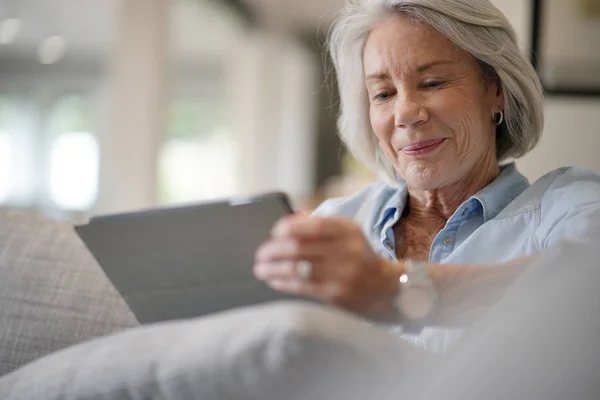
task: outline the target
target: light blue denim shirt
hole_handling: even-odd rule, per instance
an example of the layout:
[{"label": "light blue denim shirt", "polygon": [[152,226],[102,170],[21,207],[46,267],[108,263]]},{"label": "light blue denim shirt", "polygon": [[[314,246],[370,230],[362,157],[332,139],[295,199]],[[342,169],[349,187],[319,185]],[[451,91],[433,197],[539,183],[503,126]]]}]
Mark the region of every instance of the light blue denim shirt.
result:
[{"label": "light blue denim shirt", "polygon": [[[502,263],[522,256],[537,254],[563,240],[584,241],[600,245],[600,176],[589,170],[572,167],[559,169],[547,174],[532,184],[519,172],[514,163],[502,167],[500,175],[490,184],[461,204],[435,238],[430,248],[429,261],[433,263],[486,264]],[[352,219],[360,226],[374,250],[381,255],[390,259],[396,260],[393,227],[399,220],[407,202],[408,191],[405,183],[392,187],[382,182],[378,182],[349,197],[327,200],[315,211],[315,215],[344,217]],[[431,327],[424,329],[419,336],[401,335],[432,351],[442,351],[460,334],[460,330],[453,331]]]}]

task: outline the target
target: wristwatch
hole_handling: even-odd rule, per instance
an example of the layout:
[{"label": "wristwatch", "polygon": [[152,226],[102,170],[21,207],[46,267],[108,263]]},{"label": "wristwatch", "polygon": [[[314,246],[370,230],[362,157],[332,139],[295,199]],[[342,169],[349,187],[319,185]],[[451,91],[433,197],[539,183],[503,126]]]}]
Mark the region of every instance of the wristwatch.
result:
[{"label": "wristwatch", "polygon": [[407,322],[417,322],[427,317],[433,310],[438,299],[438,295],[433,282],[429,275],[429,265],[427,262],[411,260],[405,260],[406,271],[399,279],[399,289],[395,299],[395,308],[400,312],[403,319],[410,320]]}]

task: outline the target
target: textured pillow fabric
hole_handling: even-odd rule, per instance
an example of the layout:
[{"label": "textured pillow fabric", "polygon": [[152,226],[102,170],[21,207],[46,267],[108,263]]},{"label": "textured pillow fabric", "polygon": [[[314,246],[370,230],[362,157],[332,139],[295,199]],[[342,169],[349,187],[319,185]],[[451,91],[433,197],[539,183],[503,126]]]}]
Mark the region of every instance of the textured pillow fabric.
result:
[{"label": "textured pillow fabric", "polygon": [[128,307],[74,231],[70,224],[48,220],[25,214],[0,211],[0,376],[42,356],[89,339],[139,325]]},{"label": "textured pillow fabric", "polygon": [[[351,315],[316,305],[284,302],[237,309],[202,318],[151,325],[84,343],[40,359],[0,379],[0,399],[5,400],[135,400],[150,399],[173,400],[318,400],[348,400],[412,398],[405,388],[419,377],[419,364],[427,359],[423,352]],[[396,388],[403,388],[400,396]]]}]

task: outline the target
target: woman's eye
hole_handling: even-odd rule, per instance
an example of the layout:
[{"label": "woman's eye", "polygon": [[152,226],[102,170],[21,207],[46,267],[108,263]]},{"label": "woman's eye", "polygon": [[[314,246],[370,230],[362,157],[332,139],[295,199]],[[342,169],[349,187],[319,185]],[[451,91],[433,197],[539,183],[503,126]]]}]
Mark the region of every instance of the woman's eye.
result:
[{"label": "woman's eye", "polygon": [[382,93],[378,93],[373,96],[373,100],[383,101],[384,100],[388,99],[391,95],[390,93],[386,92],[380,92]]},{"label": "woman's eye", "polygon": [[422,86],[422,87],[427,89],[431,88],[435,88],[440,86],[444,84],[446,82],[437,80],[436,81],[432,81],[424,82]]}]

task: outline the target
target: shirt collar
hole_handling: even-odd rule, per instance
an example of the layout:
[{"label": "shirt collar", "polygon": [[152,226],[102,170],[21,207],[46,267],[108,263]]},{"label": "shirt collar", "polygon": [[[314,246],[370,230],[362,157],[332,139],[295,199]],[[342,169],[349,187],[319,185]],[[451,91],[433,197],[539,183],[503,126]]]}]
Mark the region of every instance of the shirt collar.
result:
[{"label": "shirt collar", "polygon": [[[501,167],[501,172],[497,178],[469,199],[468,202],[475,200],[481,204],[483,211],[484,222],[493,218],[523,191],[529,186],[528,180],[518,171],[514,162]],[[379,214],[375,220],[374,229],[379,231],[384,225],[397,222],[405,208],[407,200],[408,192],[407,186],[404,181],[400,181],[397,188],[387,200],[380,209]]]},{"label": "shirt collar", "polygon": [[[378,216],[375,219],[375,223],[372,229],[379,231],[387,224],[396,222],[400,217],[406,205],[408,194],[407,184],[403,180],[398,182],[398,186],[392,193],[380,209]],[[393,222],[389,220],[393,218]]]},{"label": "shirt collar", "polygon": [[529,182],[517,169],[515,163],[511,163],[501,167],[501,171],[498,177],[493,181],[473,196],[471,198],[476,200],[482,205],[484,221],[492,219],[501,211],[513,200],[529,186]]}]

